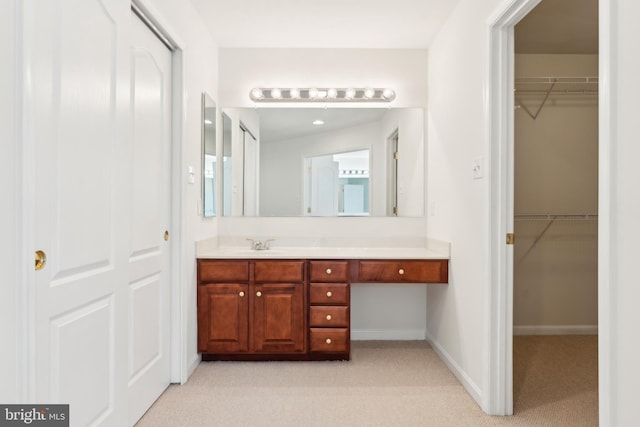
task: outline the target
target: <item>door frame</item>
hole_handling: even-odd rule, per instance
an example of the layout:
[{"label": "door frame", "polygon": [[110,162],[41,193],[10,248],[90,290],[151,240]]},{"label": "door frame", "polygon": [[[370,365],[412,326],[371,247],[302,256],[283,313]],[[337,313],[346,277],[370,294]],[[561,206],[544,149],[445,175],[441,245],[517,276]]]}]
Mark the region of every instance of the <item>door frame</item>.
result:
[{"label": "door frame", "polygon": [[[512,415],[513,410],[513,248],[505,244],[506,232],[513,232],[514,167],[513,156],[514,103],[512,93],[514,78],[514,50],[513,27],[542,0],[506,0],[487,21],[488,37],[488,58],[485,79],[485,105],[491,177],[489,192],[489,278],[490,290],[486,318],[488,323],[486,360],[483,381],[485,385],[482,401],[483,411],[493,415]],[[599,171],[598,288],[598,313],[599,415],[600,425],[607,425],[611,417],[611,392],[610,379],[612,330],[611,289],[607,286],[610,276],[610,262],[607,256],[610,252],[610,195],[611,171],[609,165],[611,146],[611,86],[610,67],[613,50],[611,30],[612,0],[599,0]]]}]

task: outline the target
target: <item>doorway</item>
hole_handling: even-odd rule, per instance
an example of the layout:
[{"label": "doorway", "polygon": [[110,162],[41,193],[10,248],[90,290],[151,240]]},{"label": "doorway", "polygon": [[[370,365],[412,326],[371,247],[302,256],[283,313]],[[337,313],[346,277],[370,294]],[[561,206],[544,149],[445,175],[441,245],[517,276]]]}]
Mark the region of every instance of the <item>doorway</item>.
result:
[{"label": "doorway", "polygon": [[[491,296],[487,314],[489,325],[489,349],[484,380],[489,391],[483,403],[483,410],[494,415],[511,415],[513,411],[513,263],[513,245],[509,243],[509,237],[514,228],[513,195],[513,172],[514,74],[514,28],[541,0],[517,0],[496,10],[488,25],[489,37],[489,59],[487,79],[488,131],[492,172],[489,215]],[[599,10],[606,14],[599,21],[600,26],[598,38],[606,49],[599,53],[599,68],[602,79],[599,89],[600,99],[599,135],[606,137],[599,141],[599,152],[607,155],[610,149],[610,97],[611,82],[608,78],[611,58],[611,51],[608,45],[612,29],[610,19],[611,4],[609,0],[599,0]],[[611,362],[606,345],[611,335],[602,326],[608,326],[611,313],[609,302],[610,291],[599,286],[599,347],[605,346],[598,351],[598,366],[607,369]],[[599,383],[599,410],[601,419],[606,419],[611,405],[609,384],[605,381]],[[609,230],[605,227],[599,231],[599,254],[607,253]],[[609,217],[608,204],[600,202],[600,220],[606,224]],[[610,179],[609,169],[604,169],[599,172],[599,186],[606,185]],[[607,277],[608,263],[599,257],[599,277]]]},{"label": "doorway", "polygon": [[[543,0],[514,26],[515,57],[514,66],[514,215],[513,219],[515,238],[513,262],[514,409],[516,413],[546,402],[564,398],[583,399],[582,408],[597,420],[597,405],[598,243],[598,0],[558,2]],[[576,383],[575,377],[580,377],[581,388],[544,386],[557,380],[565,384]],[[536,364],[545,364],[551,367],[565,366],[559,371],[535,368]],[[568,353],[573,363],[561,356]],[[564,351],[552,354],[560,345]]]}]

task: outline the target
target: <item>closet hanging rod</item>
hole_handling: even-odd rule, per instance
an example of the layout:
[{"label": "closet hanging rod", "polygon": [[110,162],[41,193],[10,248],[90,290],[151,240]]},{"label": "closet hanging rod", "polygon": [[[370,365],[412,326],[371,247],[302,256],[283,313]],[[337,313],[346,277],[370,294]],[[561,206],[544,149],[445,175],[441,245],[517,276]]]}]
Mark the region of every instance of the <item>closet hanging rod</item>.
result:
[{"label": "closet hanging rod", "polygon": [[514,217],[515,220],[543,220],[547,221],[560,220],[598,220],[598,214],[586,213],[588,214],[515,214]]},{"label": "closet hanging rod", "polygon": [[518,77],[514,79],[516,84],[549,84],[553,83],[564,84],[598,84],[599,78],[594,76],[580,77],[552,77],[547,76],[543,77]]},{"label": "closet hanging rod", "polygon": [[[553,95],[586,95],[595,96],[599,94],[598,90],[559,90],[555,89],[550,93]],[[514,92],[525,95],[545,95],[550,91],[546,90],[537,90],[515,89]]]}]

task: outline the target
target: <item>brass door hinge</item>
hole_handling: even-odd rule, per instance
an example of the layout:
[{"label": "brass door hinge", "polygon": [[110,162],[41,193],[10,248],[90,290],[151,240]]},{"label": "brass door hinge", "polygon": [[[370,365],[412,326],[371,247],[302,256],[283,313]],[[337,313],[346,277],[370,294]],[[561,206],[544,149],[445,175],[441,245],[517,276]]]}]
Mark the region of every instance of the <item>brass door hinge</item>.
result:
[{"label": "brass door hinge", "polygon": [[309,206],[307,209],[307,213],[311,213],[311,209]]},{"label": "brass door hinge", "polygon": [[514,245],[515,241],[515,237],[514,233],[507,233],[506,238],[506,244],[509,245]]},{"label": "brass door hinge", "polygon": [[399,151],[398,153],[397,151],[393,153],[393,156],[394,160],[398,160],[399,158]]}]

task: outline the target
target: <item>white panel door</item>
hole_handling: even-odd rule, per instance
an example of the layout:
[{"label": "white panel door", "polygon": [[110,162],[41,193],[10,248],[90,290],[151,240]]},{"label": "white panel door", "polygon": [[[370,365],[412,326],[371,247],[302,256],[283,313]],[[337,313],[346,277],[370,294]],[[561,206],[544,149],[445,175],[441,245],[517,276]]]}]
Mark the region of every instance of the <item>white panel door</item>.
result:
[{"label": "white panel door", "polygon": [[315,216],[337,216],[339,209],[339,166],[338,162],[334,161],[332,155],[313,157],[311,160],[311,187],[310,191],[311,209],[310,215]]},{"label": "white panel door", "polygon": [[132,88],[131,92],[133,169],[131,186],[133,193],[131,211],[132,226],[130,232],[128,305],[129,309],[128,340],[128,355],[129,421],[133,424],[138,420],[170,383],[170,246],[168,240],[170,201],[171,82],[171,54],[164,44],[132,13]]},{"label": "white panel door", "polygon": [[25,0],[22,4],[24,15],[24,70],[25,220],[25,240],[30,251],[42,250],[48,258],[44,267],[35,272],[32,265],[27,277],[29,301],[28,396],[35,403],[70,403],[70,425],[126,425],[126,378],[121,367],[126,365],[126,248],[129,225],[127,208],[131,197],[127,178],[131,168],[126,125],[126,102],[128,98],[128,3],[96,0],[62,0],[54,1]]}]

